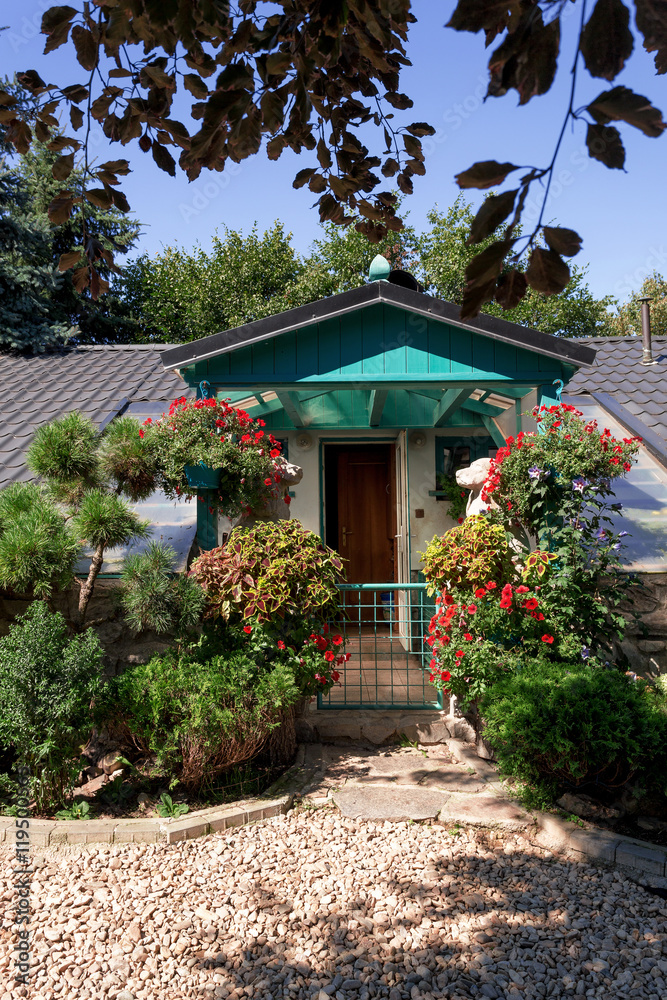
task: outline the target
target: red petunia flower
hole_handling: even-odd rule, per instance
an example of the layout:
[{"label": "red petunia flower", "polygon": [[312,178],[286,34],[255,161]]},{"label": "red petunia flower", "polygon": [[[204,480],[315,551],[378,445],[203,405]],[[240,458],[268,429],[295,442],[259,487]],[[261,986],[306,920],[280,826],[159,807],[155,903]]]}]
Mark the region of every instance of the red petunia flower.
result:
[{"label": "red petunia flower", "polygon": [[285,644],[283,640],[278,640],[277,645],[279,649],[283,650],[286,648]]},{"label": "red petunia flower", "polygon": [[252,627],[248,625],[246,625],[243,630],[246,634],[250,634],[252,631]]},{"label": "red petunia flower", "polygon": [[552,644],[554,640],[554,637],[547,634],[546,634],[541,637],[541,641],[542,641],[548,644]]},{"label": "red petunia flower", "polygon": [[331,651],[329,650],[325,652],[325,660],[329,662],[332,662],[335,658],[335,654]]},{"label": "red petunia flower", "polygon": [[477,588],[474,592],[474,596],[478,598],[482,598],[486,595],[486,591],[484,587],[480,588]]},{"label": "red petunia flower", "polygon": [[492,581],[490,581],[485,584],[485,588],[490,591],[497,588],[497,584]]}]

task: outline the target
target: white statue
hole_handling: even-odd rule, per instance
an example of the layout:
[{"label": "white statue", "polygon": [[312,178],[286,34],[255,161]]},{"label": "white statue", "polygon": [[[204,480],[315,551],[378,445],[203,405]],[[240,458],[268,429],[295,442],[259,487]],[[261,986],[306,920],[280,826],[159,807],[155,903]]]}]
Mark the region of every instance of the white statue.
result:
[{"label": "white statue", "polygon": [[303,469],[299,466],[295,465],[281,457],[276,460],[276,468],[282,473],[282,479],[279,485],[278,495],[271,499],[261,511],[253,511],[248,519],[243,519],[242,526],[249,527],[260,521],[276,521],[290,518],[289,504],[285,502],[290,487],[299,483],[303,476]]},{"label": "white statue", "polygon": [[476,460],[469,467],[460,469],[456,473],[456,483],[470,491],[466,506],[466,516],[483,513],[490,508],[498,508],[493,500],[485,503],[481,498],[482,488],[488,476],[492,460],[488,457]]}]

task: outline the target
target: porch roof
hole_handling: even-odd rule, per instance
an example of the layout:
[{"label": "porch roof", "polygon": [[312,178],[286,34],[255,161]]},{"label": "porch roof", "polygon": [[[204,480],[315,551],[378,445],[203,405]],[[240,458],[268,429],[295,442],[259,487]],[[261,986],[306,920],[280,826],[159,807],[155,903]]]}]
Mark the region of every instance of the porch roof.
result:
[{"label": "porch roof", "polygon": [[596,353],[590,348],[492,317],[480,316],[473,322],[461,321],[458,306],[382,279],[355,289],[162,352],[164,368],[175,369],[191,387],[207,380],[216,393],[225,395],[275,430],[308,427],[486,427],[495,439],[503,439],[493,420],[535,387],[547,398],[555,399],[554,379],[567,383],[581,365],[591,365]]}]

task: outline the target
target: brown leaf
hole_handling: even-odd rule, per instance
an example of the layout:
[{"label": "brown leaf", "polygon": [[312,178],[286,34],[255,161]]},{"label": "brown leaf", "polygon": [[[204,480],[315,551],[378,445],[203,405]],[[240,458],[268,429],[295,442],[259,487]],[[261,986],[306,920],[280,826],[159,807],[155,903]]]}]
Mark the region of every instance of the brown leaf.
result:
[{"label": "brown leaf", "polygon": [[284,135],[276,135],[267,143],[266,148],[267,157],[271,160],[277,160],[289,142]]},{"label": "brown leaf", "polygon": [[614,169],[623,169],[625,160],[625,151],[619,131],[615,127],[595,124],[588,124],[586,142],[590,156],[601,161],[608,167]]},{"label": "brown leaf", "polygon": [[5,91],[0,91],[0,106],[8,107],[17,104],[17,98]]},{"label": "brown leaf", "polygon": [[635,0],[636,14],[636,25],[644,38],[644,48],[649,52],[655,52],[655,66],[658,74],[663,74],[667,72],[667,7],[663,0]]},{"label": "brown leaf", "polygon": [[73,273],[72,280],[75,288],[77,292],[81,293],[88,287],[89,281],[89,271],[87,266],[77,268]]},{"label": "brown leaf", "polygon": [[175,170],[176,166],[174,158],[168,150],[155,139],[152,144],[152,152],[153,158],[159,168],[163,170],[172,176],[175,176]]},{"label": "brown leaf", "polygon": [[138,144],[142,151],[147,152],[151,148],[152,144],[152,140],[148,134],[143,134],[139,140]]},{"label": "brown leaf", "polygon": [[639,129],[646,135],[650,137],[659,137],[667,126],[663,119],[660,110],[652,106],[648,99],[623,86],[617,86],[608,91],[604,91],[588,106],[588,110],[598,124],[606,124],[612,120],[621,120]]},{"label": "brown leaf", "polygon": [[543,229],[544,238],[549,248],[559,254],[566,256],[574,256],[580,251],[582,244],[582,240],[578,233],[572,229],[559,227],[549,227],[545,226]]},{"label": "brown leaf", "polygon": [[494,196],[487,197],[478,211],[472,223],[469,236],[466,241],[468,245],[481,242],[492,233],[505,220],[512,210],[518,189],[514,189]]},{"label": "brown leaf", "polygon": [[55,138],[48,143],[48,149],[55,152],[59,152],[65,149],[73,148],[74,149],[78,149],[82,146],[80,142],[72,138],[62,135],[56,135]]},{"label": "brown leaf", "polygon": [[82,85],[77,84],[75,85],[71,85],[61,89],[63,94],[69,101],[76,103],[80,103],[88,97],[88,89]]},{"label": "brown leaf", "polygon": [[426,123],[418,122],[419,123],[414,123],[406,127],[407,131],[412,135],[417,137],[430,136],[435,134],[435,128]]},{"label": "brown leaf", "polygon": [[493,299],[497,279],[493,278],[488,281],[480,284],[475,282],[469,282],[466,287],[463,294],[460,310],[460,317],[462,320],[471,319],[478,315],[481,307],[484,303]]},{"label": "brown leaf", "polygon": [[128,159],[118,159],[104,162],[105,163],[100,164],[100,169],[106,171],[116,174],[127,175],[131,172]]},{"label": "brown leaf", "polygon": [[315,168],[304,168],[298,172],[293,181],[293,187],[297,189],[304,186],[316,172]]},{"label": "brown leaf", "polygon": [[71,22],[78,12],[70,6],[56,6],[46,10],[42,17],[41,28],[41,33],[49,36],[44,49],[45,54],[57,48],[66,42],[69,34]]},{"label": "brown leaf", "polygon": [[387,92],[384,96],[385,100],[393,107],[399,110],[404,110],[412,107],[414,102],[405,94],[393,92]]},{"label": "brown leaf", "polygon": [[70,108],[70,120],[74,130],[78,130],[82,127],[84,119],[84,115],[83,110],[73,105]]},{"label": "brown leaf", "polygon": [[208,96],[209,92],[207,86],[196,73],[183,75],[183,82],[185,89],[189,91],[197,100],[205,100]]},{"label": "brown leaf", "polygon": [[30,128],[26,122],[16,119],[5,129],[4,138],[5,141],[14,145],[18,153],[23,154],[28,152],[32,139],[32,133]]},{"label": "brown leaf", "polygon": [[71,191],[63,191],[53,198],[48,208],[48,216],[51,222],[55,224],[62,224],[68,221],[72,213],[72,211],[76,199]]},{"label": "brown leaf", "polygon": [[515,308],[526,294],[527,288],[527,281],[524,273],[515,268],[499,276],[495,296],[495,300],[501,305],[504,310],[509,310]]},{"label": "brown leaf", "polygon": [[114,207],[125,214],[130,211],[130,206],[124,193],[120,189],[115,189],[112,194]]},{"label": "brown leaf", "polygon": [[544,24],[540,8],[530,4],[515,31],[510,34],[493,53],[489,61],[490,79],[487,96],[502,96],[511,88],[516,89],[520,96],[519,104],[525,104],[534,96],[545,93],[550,89],[556,73],[560,42],[560,20],[556,16],[549,24]]},{"label": "brown leaf", "polygon": [[63,181],[69,176],[73,169],[74,163],[74,153],[60,156],[54,161],[52,168],[52,175],[56,180]]},{"label": "brown leaf", "polygon": [[565,289],[570,279],[570,273],[569,268],[559,255],[552,250],[545,250],[537,247],[532,253],[525,274],[528,284],[535,290],[545,295],[557,294]]},{"label": "brown leaf", "polygon": [[325,139],[319,138],[317,145],[317,155],[320,166],[324,169],[329,169],[332,165],[331,153],[328,146],[324,140]]},{"label": "brown leaf", "polygon": [[85,190],[85,199],[96,207],[106,210],[110,208],[113,201],[111,193],[104,188],[97,188],[93,189]]},{"label": "brown leaf", "polygon": [[465,272],[466,281],[481,285],[497,278],[501,272],[504,259],[512,246],[514,240],[502,240],[493,243],[473,257],[467,266]]},{"label": "brown leaf", "polygon": [[464,189],[473,188],[484,189],[495,186],[503,182],[509,173],[519,168],[515,165],[510,163],[500,163],[494,160],[476,162],[466,170],[458,174],[455,178],[460,188]]},{"label": "brown leaf", "polygon": [[82,67],[88,71],[92,71],[96,66],[98,58],[98,45],[91,31],[79,25],[75,25],[72,30],[71,36],[74,43],[78,61]]},{"label": "brown leaf", "polygon": [[383,176],[388,177],[394,176],[399,171],[399,163],[395,158],[391,157],[386,159],[381,169]]},{"label": "brown leaf", "polygon": [[598,0],[582,34],[580,45],[586,67],[592,76],[604,78],[611,81],[621,72],[634,47],[634,41],[629,26],[630,12],[621,0]]},{"label": "brown leaf", "polygon": [[17,74],[17,78],[18,82],[35,96],[39,95],[48,89],[45,83],[36,71],[31,69]]},{"label": "brown leaf", "polygon": [[402,136],[404,147],[409,156],[419,159],[423,159],[423,154],[421,142],[416,138],[410,135],[404,134]]},{"label": "brown leaf", "polygon": [[458,4],[446,26],[459,31],[477,32],[484,30],[487,36],[486,45],[490,43],[496,35],[502,33],[508,25],[512,17],[520,11],[521,0],[458,0]]},{"label": "brown leaf", "polygon": [[58,268],[61,273],[71,268],[75,267],[80,261],[82,256],[80,251],[73,251],[71,252],[65,253],[60,256]]}]

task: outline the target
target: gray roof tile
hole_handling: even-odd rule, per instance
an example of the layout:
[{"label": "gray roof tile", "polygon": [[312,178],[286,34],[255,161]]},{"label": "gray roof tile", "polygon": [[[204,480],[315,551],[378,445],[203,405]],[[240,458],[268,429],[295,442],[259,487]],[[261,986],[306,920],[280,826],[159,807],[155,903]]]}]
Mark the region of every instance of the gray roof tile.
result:
[{"label": "gray roof tile", "polygon": [[36,356],[24,356],[0,352],[0,391],[8,419],[0,425],[0,488],[14,481],[26,481],[32,477],[25,465],[25,455],[36,428],[74,409],[79,409],[99,424],[125,398],[133,402],[144,402],[166,406],[174,397],[192,393],[173,372],[164,370],[158,351],[147,345],[115,345],[71,348]]},{"label": "gray roof tile", "polygon": [[653,337],[653,357],[657,364],[650,366],[642,366],[642,341],[640,337],[620,337],[584,338],[580,342],[597,350],[596,359],[592,365],[582,367],[567,385],[565,392],[570,396],[599,392],[609,393],[667,443],[667,337]]}]

